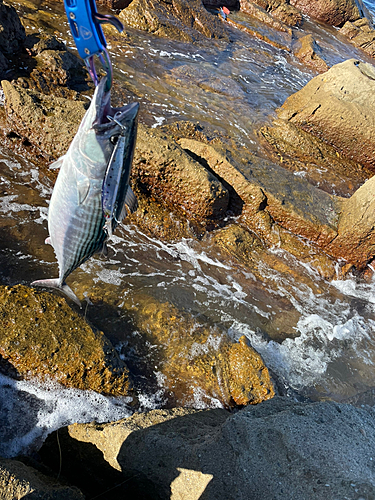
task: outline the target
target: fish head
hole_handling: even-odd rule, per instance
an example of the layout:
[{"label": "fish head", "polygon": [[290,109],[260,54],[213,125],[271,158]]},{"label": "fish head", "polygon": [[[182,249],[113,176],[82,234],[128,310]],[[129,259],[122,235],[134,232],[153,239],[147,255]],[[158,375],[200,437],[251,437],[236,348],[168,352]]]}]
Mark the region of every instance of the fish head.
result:
[{"label": "fish head", "polygon": [[86,113],[84,118],[81,123],[77,136],[79,135],[79,150],[85,161],[80,163],[81,166],[80,171],[87,176],[102,179],[118,138],[126,129],[128,135],[135,136],[136,133],[139,104],[135,103],[128,104],[120,108],[112,108],[110,101],[110,91],[105,91],[106,81],[106,77],[104,77],[97,86],[89,108]]}]

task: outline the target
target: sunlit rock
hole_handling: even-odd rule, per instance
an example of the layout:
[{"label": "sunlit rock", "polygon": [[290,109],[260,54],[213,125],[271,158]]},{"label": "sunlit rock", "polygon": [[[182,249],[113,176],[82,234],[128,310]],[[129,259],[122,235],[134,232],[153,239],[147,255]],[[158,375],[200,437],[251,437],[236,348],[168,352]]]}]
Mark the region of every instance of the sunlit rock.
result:
[{"label": "sunlit rock", "polygon": [[253,1],[247,0],[240,0],[240,10],[254,17],[276,29],[283,31],[287,30],[286,26],[297,26],[302,22],[302,14],[286,0],[257,0]]},{"label": "sunlit rock", "polygon": [[300,10],[304,14],[310,16],[316,20],[324,22],[333,26],[342,26],[347,21],[353,21],[358,19],[363,16],[363,6],[361,6],[362,2],[354,0],[317,0],[313,1],[309,0],[290,0],[290,4]]},{"label": "sunlit rock", "polygon": [[125,365],[118,357],[111,343],[101,332],[93,331],[85,321],[67,305],[65,300],[47,292],[40,292],[22,285],[11,287],[0,287],[0,313],[2,320],[0,331],[0,352],[3,368],[13,376],[24,378],[39,378],[43,380],[53,380],[65,386],[119,396],[129,394],[128,370]]},{"label": "sunlit rock", "polygon": [[[375,444],[374,411],[371,407],[358,408],[348,405],[329,402],[302,403],[283,398],[275,398],[259,405],[251,406],[233,414],[219,409],[194,412],[154,411],[109,424],[74,425],[59,431],[61,450],[63,458],[62,473],[76,484],[89,497],[107,494],[107,498],[141,498],[145,500],[179,498],[216,500],[225,499],[242,500],[272,498],[283,500],[312,498],[323,500],[372,498],[375,493],[375,484],[373,472],[373,452]],[[59,466],[56,435],[52,435],[39,453],[46,463],[57,471]],[[109,488],[116,492],[109,497]]]},{"label": "sunlit rock", "polygon": [[222,38],[228,40],[228,35],[223,24],[218,17],[209,13],[204,7],[201,0],[174,0],[170,2],[160,2],[156,0],[133,0],[129,6],[121,11],[119,15],[121,20],[125,25],[161,36],[190,42],[208,37],[209,38]]},{"label": "sunlit rock", "polygon": [[248,343],[243,336],[238,343],[233,343],[224,331],[210,325],[203,320],[195,319],[192,315],[183,312],[167,302],[161,303],[151,297],[137,296],[126,302],[123,306],[128,312],[136,328],[149,343],[159,350],[159,360],[157,368],[162,385],[170,400],[179,406],[215,405],[220,404],[227,406],[254,404],[273,397],[274,393],[273,385],[269,373],[260,356]]},{"label": "sunlit rock", "polygon": [[145,192],[173,208],[177,208],[188,217],[200,222],[220,219],[226,213],[229,197],[228,191],[215,176],[187,154],[183,149],[170,138],[156,130],[150,129],[140,125],[138,133],[135,155],[133,163],[133,175],[137,180],[138,187]]},{"label": "sunlit rock", "polygon": [[339,32],[343,35],[347,37],[353,45],[361,49],[368,54],[373,57],[375,56],[375,31],[367,18],[362,18],[353,22],[347,21],[344,25]]},{"label": "sunlit rock", "polygon": [[9,500],[20,499],[25,497],[36,498],[42,498],[45,500],[82,500],[85,498],[78,488],[59,484],[59,482],[41,473],[35,469],[17,460],[10,460],[0,459],[0,488],[2,500]]},{"label": "sunlit rock", "polygon": [[301,46],[296,55],[304,64],[311,67],[320,73],[327,71],[329,67],[325,60],[321,56],[319,53],[322,52],[311,34],[305,36],[300,39]]}]

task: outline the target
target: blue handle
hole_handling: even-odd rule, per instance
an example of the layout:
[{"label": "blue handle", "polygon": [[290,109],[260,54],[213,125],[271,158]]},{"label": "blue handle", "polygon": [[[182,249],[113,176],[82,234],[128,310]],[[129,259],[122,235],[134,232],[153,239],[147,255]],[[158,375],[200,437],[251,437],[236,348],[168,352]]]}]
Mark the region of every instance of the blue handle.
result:
[{"label": "blue handle", "polygon": [[64,0],[65,8],[71,30],[79,55],[84,59],[97,55],[105,50],[106,46],[106,41],[101,27],[98,21],[96,21],[95,16],[97,13],[97,9],[94,0]]}]

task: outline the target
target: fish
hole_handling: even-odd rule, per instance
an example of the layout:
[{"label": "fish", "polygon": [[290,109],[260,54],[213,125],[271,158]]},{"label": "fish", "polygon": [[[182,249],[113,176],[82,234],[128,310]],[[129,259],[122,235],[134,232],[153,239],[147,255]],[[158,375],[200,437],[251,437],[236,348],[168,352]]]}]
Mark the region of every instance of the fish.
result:
[{"label": "fish", "polygon": [[[84,116],[66,154],[58,159],[50,168],[58,168],[59,172],[52,193],[48,210],[48,225],[49,235],[45,242],[53,247],[59,268],[59,277],[34,281],[31,285],[58,289],[81,307],[80,301],[65,281],[68,276],[94,254],[105,250],[107,238],[111,236],[118,223],[127,215],[137,209],[137,199],[129,184],[131,166],[136,140],[139,105],[136,101],[119,108],[112,108],[110,90],[106,91],[106,76],[97,85],[89,107]],[[115,175],[117,182],[110,182]]]}]

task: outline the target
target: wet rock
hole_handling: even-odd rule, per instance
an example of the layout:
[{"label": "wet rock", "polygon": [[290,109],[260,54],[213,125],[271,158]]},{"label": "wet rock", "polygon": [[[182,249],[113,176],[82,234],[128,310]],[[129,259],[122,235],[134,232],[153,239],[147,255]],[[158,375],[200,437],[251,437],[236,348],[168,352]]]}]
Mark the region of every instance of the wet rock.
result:
[{"label": "wet rock", "polygon": [[43,500],[83,500],[84,496],[76,487],[64,486],[55,481],[51,478],[42,474],[34,469],[17,460],[12,460],[0,459],[0,488],[2,500],[12,500],[26,497],[35,498],[43,498]]},{"label": "wet rock", "polygon": [[19,51],[22,47],[26,37],[25,30],[14,7],[6,4],[1,0],[0,1],[0,46],[3,53],[7,55],[13,55]]},{"label": "wet rock", "polygon": [[255,18],[274,29],[284,32],[291,33],[291,29],[287,24],[273,16],[269,13],[256,2],[252,2],[248,0],[240,0],[240,7],[241,11]]},{"label": "wet rock", "polygon": [[121,20],[125,25],[161,36],[190,42],[206,38],[213,38],[229,40],[225,27],[218,17],[209,13],[204,7],[201,0],[173,0],[169,1],[147,0],[133,0],[129,6],[120,12],[119,16]]},{"label": "wet rock", "polygon": [[138,133],[136,149],[133,165],[133,176],[137,179],[137,183],[141,190],[171,206],[177,208],[188,217],[200,222],[220,219],[226,212],[228,204],[229,195],[226,189],[217,178],[196,161],[191,158],[182,148],[166,135],[155,130],[140,125]]},{"label": "wet rock", "polygon": [[[62,472],[69,478],[74,475],[80,487],[89,497],[95,492],[104,493],[106,484],[116,488],[116,494],[107,492],[107,499],[117,498],[121,495],[144,499],[189,498],[248,500],[250,491],[252,499],[276,498],[280,500],[311,498],[322,500],[372,498],[375,493],[375,481],[373,475],[373,450],[375,445],[374,412],[370,407],[358,408],[348,405],[328,402],[300,403],[282,398],[275,398],[259,405],[249,406],[232,415],[220,409],[183,413],[154,411],[109,424],[74,425],[59,433],[63,456],[66,457]],[[57,464],[58,449],[52,436],[40,452],[46,461]],[[98,458],[102,456],[111,466],[111,476],[103,466],[97,467]]]},{"label": "wet rock", "polygon": [[354,160],[375,172],[375,144],[373,135],[375,102],[375,67],[369,64],[351,59],[334,66],[327,72],[314,78],[298,92],[289,97],[277,112],[278,118],[294,125],[320,139],[335,148],[339,155]]},{"label": "wet rock", "polygon": [[80,122],[88,106],[88,102],[76,101],[42,93],[31,89],[24,89],[3,79],[2,86],[5,97],[5,109],[8,123],[6,133],[17,135],[33,146],[36,156],[40,155],[49,161],[53,161],[66,152],[78,128]]},{"label": "wet rock", "polygon": [[321,51],[319,47],[311,34],[305,36],[300,39],[301,47],[295,55],[305,64],[310,67],[314,69],[320,73],[327,71],[329,67],[325,60],[319,55]]},{"label": "wet rock", "polygon": [[346,198],[350,196],[367,180],[374,175],[370,168],[362,166],[356,161],[340,155],[334,147],[298,127],[289,121],[275,119],[271,126],[267,125],[260,129],[258,136],[265,149],[273,160],[283,167],[292,171],[295,175],[305,179],[315,186],[328,193]]},{"label": "wet rock", "polygon": [[368,54],[373,57],[375,56],[375,31],[366,17],[353,22],[347,21],[344,25],[339,31],[339,33],[347,37],[354,46],[359,48]]},{"label": "wet rock", "polygon": [[352,195],[350,199],[346,200],[343,204],[338,225],[338,235],[327,248],[328,252],[338,255],[354,266],[359,270],[364,270],[369,263],[373,261],[375,254],[375,236],[374,232],[375,220],[375,204],[374,195],[375,177],[372,177]]},{"label": "wet rock", "polygon": [[[253,231],[269,244],[278,244],[279,240],[278,232],[274,226],[275,223],[282,228],[322,245],[329,243],[336,235],[337,212],[339,208],[335,198],[321,191],[283,170],[279,171],[269,165],[267,169],[261,167],[258,175],[254,175],[250,180],[243,175],[232,160],[228,160],[224,152],[221,152],[218,145],[213,146],[188,139],[180,139],[181,146],[210,167],[218,178],[220,178],[231,194],[229,206],[237,215],[241,214],[241,218],[248,228]],[[256,174],[256,167],[254,163],[253,173]]]},{"label": "wet rock", "polygon": [[324,22],[333,26],[342,26],[347,21],[354,21],[363,16],[363,7],[360,6],[362,2],[358,2],[355,0],[317,0],[313,2],[309,0],[290,0],[291,5],[299,9],[302,13],[311,17],[319,21]]},{"label": "wet rock", "polygon": [[65,386],[119,396],[129,394],[128,370],[119,358],[108,339],[100,332],[94,332],[83,319],[66,304],[65,300],[50,293],[40,292],[22,285],[11,287],[0,287],[0,313],[2,320],[0,331],[0,354],[3,360],[14,369],[21,378],[31,378],[52,379]]},{"label": "wet rock", "polygon": [[[255,0],[252,2],[248,0],[240,0],[240,5],[241,11],[245,12],[257,18],[263,22],[265,19],[265,13],[287,26],[298,26],[302,21],[302,16],[298,9],[297,9],[286,0]],[[275,22],[274,29],[280,29]],[[270,22],[266,20],[266,24],[271,24]],[[283,32],[285,28],[281,26]],[[260,9],[255,8],[260,6]]]},{"label": "wet rock", "polygon": [[224,332],[180,311],[171,304],[159,302],[151,297],[144,296],[136,297],[129,302],[125,302],[124,306],[131,318],[134,326],[150,344],[159,349],[159,361],[156,367],[164,389],[177,406],[194,406],[200,402],[209,405],[214,401],[229,407],[236,405],[256,404],[275,395],[269,373],[260,356],[247,342],[244,336],[234,344]]}]

